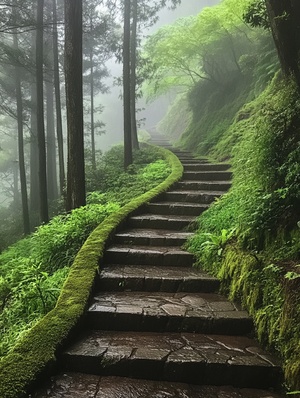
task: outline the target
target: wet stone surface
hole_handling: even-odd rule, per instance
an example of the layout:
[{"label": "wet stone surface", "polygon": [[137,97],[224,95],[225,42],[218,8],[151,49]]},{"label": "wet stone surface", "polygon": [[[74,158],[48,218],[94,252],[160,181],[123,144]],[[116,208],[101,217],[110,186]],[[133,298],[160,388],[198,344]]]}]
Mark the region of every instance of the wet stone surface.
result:
[{"label": "wet stone surface", "polygon": [[219,286],[219,280],[204,273],[194,268],[188,270],[184,267],[161,267],[153,266],[131,265],[110,265],[105,267],[101,270],[99,286],[101,290],[110,291],[121,291],[125,290],[138,291],[176,292],[213,292],[218,290]]},{"label": "wet stone surface", "polygon": [[137,380],[115,377],[103,377],[74,373],[66,373],[51,379],[50,383],[42,388],[33,395],[32,398],[280,398],[280,396],[270,391],[257,390],[251,389],[237,389],[232,387],[196,386],[180,383],[176,383],[159,381]]},{"label": "wet stone surface", "polygon": [[181,249],[177,246],[161,246],[115,245],[107,249],[104,256],[104,262],[114,264],[151,265],[174,266],[185,266],[190,267],[193,265],[194,259],[193,255]]},{"label": "wet stone surface", "polygon": [[194,222],[196,218],[195,216],[185,216],[167,215],[141,214],[143,215],[134,216],[129,218],[128,223],[130,227],[151,228],[164,229],[181,230],[187,227],[190,223]]},{"label": "wet stone surface", "polygon": [[115,242],[120,243],[133,243],[137,245],[164,245],[166,246],[177,245],[181,246],[187,239],[193,235],[193,233],[185,232],[178,232],[170,230],[140,229],[129,229],[118,233],[115,236]]},{"label": "wet stone surface", "polygon": [[210,206],[208,204],[187,202],[169,202],[165,201],[163,202],[154,202],[147,205],[147,209],[150,213],[159,214],[173,215],[192,216],[198,216]]},{"label": "wet stone surface", "polygon": [[152,333],[146,332],[142,333],[107,331],[94,331],[86,335],[82,341],[76,344],[64,353],[63,360],[68,371],[82,371],[82,367],[90,373],[109,375],[115,375],[148,379],[186,382],[196,384],[211,384],[216,385],[229,384],[238,387],[252,387],[254,382],[258,388],[268,388],[281,380],[281,371],[277,361],[265,352],[250,338],[238,336],[224,336],[184,333]]},{"label": "wet stone surface", "polygon": [[252,321],[247,312],[240,309],[221,295],[210,293],[189,293],[181,292],[177,293],[163,292],[133,292],[121,291],[119,292],[108,292],[100,293],[94,297],[94,301],[88,312],[88,321],[91,328],[97,329],[105,327],[108,330],[114,330],[151,331],[164,332],[168,331],[173,332],[182,331],[206,333],[243,334],[252,332]]},{"label": "wet stone surface", "polygon": [[103,292],[94,297],[94,302],[88,311],[96,311],[121,312],[121,308],[125,306],[135,312],[146,313],[150,310],[155,311],[157,316],[163,316],[171,314],[181,316],[198,316],[202,313],[208,316],[212,316],[225,312],[236,313],[236,316],[242,318],[249,317],[247,312],[240,310],[235,304],[230,302],[224,297],[220,295],[211,293],[165,293],[155,292],[151,293],[143,292],[127,292],[111,293]]}]

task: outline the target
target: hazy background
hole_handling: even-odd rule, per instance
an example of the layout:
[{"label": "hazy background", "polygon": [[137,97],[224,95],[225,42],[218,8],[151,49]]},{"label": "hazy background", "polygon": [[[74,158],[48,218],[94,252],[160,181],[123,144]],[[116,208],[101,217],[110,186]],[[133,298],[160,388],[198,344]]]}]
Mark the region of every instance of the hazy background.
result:
[{"label": "hazy background", "polygon": [[[117,64],[115,60],[111,60],[108,64],[112,77],[108,80],[108,84],[111,88],[109,94],[99,95],[96,100],[96,104],[102,103],[105,107],[104,111],[99,117],[106,125],[106,134],[97,138],[97,148],[105,152],[112,145],[123,141],[123,113],[122,102],[120,98],[121,88],[112,86],[114,77],[122,75],[122,66]],[[154,32],[161,26],[172,23],[179,18],[198,14],[204,7],[211,6],[218,4],[221,0],[182,0],[182,4],[173,11],[166,8],[159,13],[159,21],[153,27],[142,33],[146,36]],[[156,125],[165,114],[172,99],[171,95],[159,99],[152,103],[146,104],[143,100],[139,102],[138,107],[146,109],[138,114],[138,119],[146,118],[144,129],[150,128]]]}]

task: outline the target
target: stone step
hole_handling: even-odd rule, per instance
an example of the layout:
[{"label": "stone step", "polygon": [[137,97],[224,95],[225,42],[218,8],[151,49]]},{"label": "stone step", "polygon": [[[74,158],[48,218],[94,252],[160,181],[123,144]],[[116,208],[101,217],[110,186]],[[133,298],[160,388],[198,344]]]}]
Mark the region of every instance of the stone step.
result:
[{"label": "stone step", "polygon": [[218,291],[220,284],[219,280],[195,268],[177,267],[167,267],[132,265],[123,265],[115,264],[106,266],[101,269],[97,288],[102,291],[130,291],[161,292],[202,292],[209,293]]},{"label": "stone step", "polygon": [[229,181],[198,181],[184,180],[186,181],[181,181],[176,183],[172,188],[173,189],[180,190],[178,189],[185,190],[191,190],[200,191],[204,190],[211,191],[227,191],[231,186],[231,182]]},{"label": "stone step", "polygon": [[228,171],[184,171],[183,176],[183,180],[187,180],[210,181],[231,180],[232,176],[232,172]]},{"label": "stone step", "polygon": [[120,245],[115,245],[110,247],[105,251],[104,258],[104,264],[120,264],[143,265],[170,266],[182,266],[189,267],[193,265],[194,258],[193,255],[177,247],[169,246],[164,247],[162,246],[142,246]]},{"label": "stone step", "polygon": [[102,377],[95,375],[89,375],[81,373],[63,373],[55,377],[48,383],[37,391],[32,398],[60,398],[64,397],[81,398],[161,398],[230,398],[280,398],[281,396],[271,391],[266,390],[237,388],[226,386],[199,386],[182,383],[146,380],[125,378],[112,376],[108,377]]},{"label": "stone step", "polygon": [[129,227],[136,228],[142,228],[161,229],[176,230],[180,231],[187,227],[191,224],[196,221],[196,217],[192,216],[159,215],[151,214],[140,214],[142,215],[133,216],[128,219],[127,223]]},{"label": "stone step", "polygon": [[154,203],[150,203],[145,206],[146,211],[153,214],[167,215],[198,216],[209,207],[208,204],[195,203],[175,202],[156,202]]},{"label": "stone step", "polygon": [[239,308],[233,303],[229,302],[225,297],[215,293],[165,292],[123,292],[101,292],[96,295],[87,313],[87,322],[91,330],[99,329],[123,331],[174,332],[184,332],[232,335],[243,335],[251,332],[253,327],[252,320],[247,313]]},{"label": "stone step", "polygon": [[160,246],[158,245],[167,246],[182,246],[186,241],[189,238],[193,235],[193,233],[185,232],[178,232],[173,230],[149,229],[128,229],[114,235],[114,242],[118,244],[124,244],[145,245]]},{"label": "stone step", "polygon": [[168,191],[158,197],[159,201],[160,200],[179,202],[183,202],[187,203],[189,202],[201,204],[209,204],[213,202],[217,198],[218,198],[225,193],[222,191],[210,191],[180,190],[176,190],[172,191]]},{"label": "stone step", "polygon": [[[106,331],[91,331],[79,342],[63,353],[62,360],[66,371],[81,372],[109,376],[118,376],[152,380],[160,380],[181,382],[199,385],[231,385],[238,388],[264,388],[277,387],[283,378],[277,361],[262,350],[255,341],[246,337],[194,334],[187,333],[175,334],[141,333]],[[223,394],[223,398],[232,396]],[[128,396],[121,393],[122,397]]]},{"label": "stone step", "polygon": [[206,164],[209,162],[205,159],[196,159],[193,157],[188,157],[185,159],[180,159],[181,163],[185,166],[186,165],[193,164],[197,164],[197,165],[199,164],[204,165],[202,164]]},{"label": "stone step", "polygon": [[208,163],[204,164],[190,163],[191,164],[185,163],[184,168],[185,171],[224,171],[228,170],[231,166],[231,165],[223,163],[217,164]]}]

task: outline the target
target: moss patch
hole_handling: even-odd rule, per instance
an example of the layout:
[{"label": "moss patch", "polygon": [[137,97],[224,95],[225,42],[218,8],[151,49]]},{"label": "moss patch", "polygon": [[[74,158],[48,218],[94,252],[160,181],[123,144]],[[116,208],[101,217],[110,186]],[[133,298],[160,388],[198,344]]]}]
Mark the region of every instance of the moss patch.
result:
[{"label": "moss patch", "polygon": [[103,255],[106,241],[113,233],[119,224],[123,221],[134,211],[143,204],[149,201],[166,190],[173,184],[180,179],[183,173],[183,168],[177,157],[168,150],[158,148],[171,166],[172,171],[168,178],[156,187],[136,198],[116,212],[107,217],[91,234],[82,247],[76,257],[66,281],[63,287],[55,308],[50,312],[21,338],[11,353],[2,359],[0,363],[0,398],[18,398],[24,396],[29,386],[47,366],[51,366],[56,359],[56,353],[63,343],[84,312],[89,298],[98,268],[99,262]]},{"label": "moss patch", "polygon": [[230,244],[225,250],[218,274],[222,282],[222,289],[228,293],[230,298],[234,300],[239,299],[253,318],[258,338],[263,345],[276,352],[281,357],[287,385],[296,390],[300,388],[300,296],[300,279],[291,280],[285,279],[286,269],[284,265],[270,263],[267,258],[242,250],[235,244]]}]

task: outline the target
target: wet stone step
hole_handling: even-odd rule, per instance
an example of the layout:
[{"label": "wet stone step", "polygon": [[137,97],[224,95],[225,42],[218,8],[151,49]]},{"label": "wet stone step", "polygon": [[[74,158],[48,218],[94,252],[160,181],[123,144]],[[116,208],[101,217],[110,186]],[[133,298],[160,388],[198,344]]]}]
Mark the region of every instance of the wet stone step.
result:
[{"label": "wet stone step", "polygon": [[197,181],[185,180],[186,181],[181,181],[175,184],[172,188],[178,190],[176,189],[189,190],[194,190],[199,191],[203,190],[212,191],[227,191],[231,186],[231,182],[229,181],[200,181],[202,180]]},{"label": "wet stone step", "polygon": [[187,171],[224,171],[228,170],[231,166],[231,165],[223,163],[217,164],[208,163],[206,164],[193,164],[195,163],[187,164],[187,162],[184,166],[184,170]]},{"label": "wet stone step", "polygon": [[221,196],[225,192],[221,191],[208,191],[182,190],[176,190],[172,191],[169,191],[159,196],[160,201],[161,200],[181,202],[192,202],[200,204],[208,204],[212,203],[215,199]]},{"label": "wet stone step", "polygon": [[135,265],[117,265],[105,266],[101,271],[99,277],[98,286],[99,290],[106,291],[123,291],[168,292],[205,292],[209,293],[218,291],[220,284],[219,280],[194,268],[188,269],[185,267],[163,267]]},{"label": "wet stone step", "polygon": [[156,202],[154,203],[150,203],[145,206],[146,211],[150,213],[156,214],[171,215],[193,216],[197,216],[199,215],[208,208],[208,204],[195,203],[189,202],[190,203],[180,202]]},{"label": "wet stone step", "polygon": [[200,385],[230,385],[241,388],[264,388],[277,387],[282,379],[281,370],[276,360],[262,350],[255,341],[246,337],[197,334],[184,333],[176,334],[143,333],[107,331],[91,331],[80,341],[63,353],[62,360],[66,371],[80,372],[110,376],[121,376],[153,380],[175,381]]},{"label": "wet stone step", "polygon": [[129,229],[114,235],[114,239],[115,243],[122,244],[147,245],[158,246],[158,245],[169,246],[182,246],[186,241],[189,238],[193,235],[193,233],[185,232],[179,232],[170,230],[152,229]]},{"label": "wet stone step", "polygon": [[31,398],[68,398],[126,398],[187,398],[280,398],[280,395],[270,391],[253,389],[238,389],[233,387],[225,386],[218,387],[214,386],[202,386],[190,385],[182,383],[157,381],[124,378],[120,377],[102,377],[94,375],[88,375],[80,373],[65,373],[52,378],[48,384],[39,389]]},{"label": "wet stone step", "polygon": [[144,265],[169,266],[175,266],[190,267],[193,265],[194,259],[193,255],[183,250],[178,247],[168,246],[163,247],[159,246],[139,246],[117,245],[109,247],[105,252],[104,257],[104,264],[121,264]]},{"label": "wet stone step", "polygon": [[162,229],[176,230],[180,231],[188,227],[191,223],[195,222],[196,218],[195,216],[182,216],[168,215],[146,214],[141,214],[141,215],[130,217],[128,220],[128,227],[139,228]]},{"label": "wet stone step", "polygon": [[198,293],[138,292],[104,292],[100,293],[95,296],[87,314],[87,322],[91,329],[121,330],[163,332],[178,332],[182,331],[202,333],[234,335],[243,335],[251,332],[253,325],[251,319],[246,312],[238,308],[235,304],[230,302],[224,297],[215,293]]},{"label": "wet stone step", "polygon": [[183,180],[202,180],[206,181],[221,180],[230,180],[232,177],[232,173],[228,171],[184,171],[183,176]]}]

